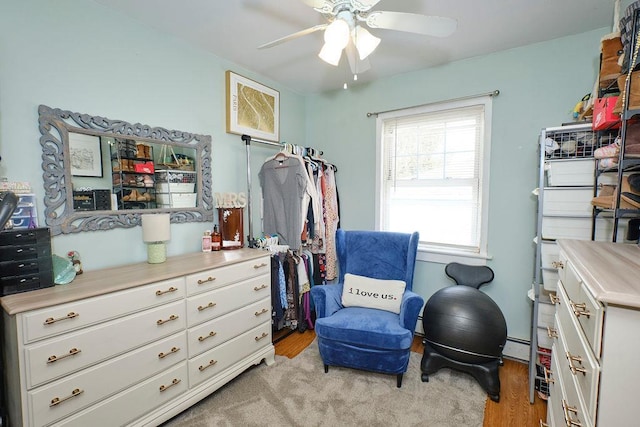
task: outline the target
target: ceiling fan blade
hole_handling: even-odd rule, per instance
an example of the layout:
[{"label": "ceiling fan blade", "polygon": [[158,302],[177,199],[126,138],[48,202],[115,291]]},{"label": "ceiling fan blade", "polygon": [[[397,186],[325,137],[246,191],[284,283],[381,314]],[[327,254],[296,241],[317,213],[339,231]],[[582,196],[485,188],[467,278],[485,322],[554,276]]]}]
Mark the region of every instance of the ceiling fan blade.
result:
[{"label": "ceiling fan blade", "polygon": [[322,8],[325,3],[325,0],[300,0],[304,3],[311,7],[316,8]]},{"label": "ceiling fan blade", "polygon": [[361,60],[359,57],[357,49],[353,43],[354,42],[349,42],[345,49],[345,54],[348,60],[349,64],[352,74],[358,74],[363,73],[369,70],[372,67],[368,58]]},{"label": "ceiling fan blade", "polygon": [[360,11],[365,12],[369,10],[379,2],[381,0],[352,0],[351,2],[355,9]]},{"label": "ceiling fan blade", "polygon": [[374,11],[367,16],[366,22],[369,27],[374,28],[388,29],[416,33],[429,36],[444,37],[451,35],[457,29],[457,21],[454,19],[443,17],[400,12],[380,11]]},{"label": "ceiling fan blade", "polygon": [[257,48],[259,49],[263,49],[272,47],[280,44],[312,33],[321,30],[325,29],[329,24],[321,24],[313,27],[308,28],[286,36],[272,41],[262,45]]}]

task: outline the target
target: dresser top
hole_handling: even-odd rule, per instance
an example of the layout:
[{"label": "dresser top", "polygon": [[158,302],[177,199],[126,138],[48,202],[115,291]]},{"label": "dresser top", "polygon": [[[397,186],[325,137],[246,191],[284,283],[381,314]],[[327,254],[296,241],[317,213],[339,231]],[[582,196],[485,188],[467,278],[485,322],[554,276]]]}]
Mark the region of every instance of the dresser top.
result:
[{"label": "dresser top", "polygon": [[270,255],[265,250],[244,248],[235,250],[227,250],[203,253],[199,252],[172,257],[168,257],[166,262],[160,264],[138,263],[85,272],[77,276],[70,284],[53,286],[48,288],[4,296],[0,300],[3,309],[10,315],[79,300],[169,279],[254,259]]},{"label": "dresser top", "polygon": [[576,240],[558,240],[559,246],[566,254],[578,273],[583,279],[585,284],[597,300],[609,304],[640,309],[640,247],[635,244],[630,244]]}]

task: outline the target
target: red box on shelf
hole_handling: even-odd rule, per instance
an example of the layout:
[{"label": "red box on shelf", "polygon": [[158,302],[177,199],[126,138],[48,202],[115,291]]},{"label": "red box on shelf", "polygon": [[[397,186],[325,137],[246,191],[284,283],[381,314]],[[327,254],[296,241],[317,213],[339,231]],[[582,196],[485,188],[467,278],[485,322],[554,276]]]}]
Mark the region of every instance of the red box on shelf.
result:
[{"label": "red box on shelf", "polygon": [[619,128],[621,124],[621,120],[619,115],[614,113],[613,110],[619,96],[610,96],[612,97],[599,98],[595,100],[593,108],[593,114],[592,127],[594,131]]},{"label": "red box on shelf", "polygon": [[136,173],[150,173],[148,174],[154,173],[154,163],[150,161],[149,162],[139,163],[135,163],[134,168]]}]

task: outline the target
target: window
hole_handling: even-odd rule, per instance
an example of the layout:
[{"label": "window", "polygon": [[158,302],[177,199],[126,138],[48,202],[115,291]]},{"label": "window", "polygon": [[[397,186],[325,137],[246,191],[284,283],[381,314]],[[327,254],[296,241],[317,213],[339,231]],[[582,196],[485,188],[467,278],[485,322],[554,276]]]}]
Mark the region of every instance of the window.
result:
[{"label": "window", "polygon": [[[441,103],[378,114],[377,123],[378,176],[377,221],[379,229],[392,231],[407,232],[420,231],[420,251],[433,254],[456,255],[482,259],[487,257],[488,164],[490,147],[491,97],[487,96]],[[450,262],[452,257],[440,256],[441,262]],[[437,256],[420,258],[439,261]]]}]

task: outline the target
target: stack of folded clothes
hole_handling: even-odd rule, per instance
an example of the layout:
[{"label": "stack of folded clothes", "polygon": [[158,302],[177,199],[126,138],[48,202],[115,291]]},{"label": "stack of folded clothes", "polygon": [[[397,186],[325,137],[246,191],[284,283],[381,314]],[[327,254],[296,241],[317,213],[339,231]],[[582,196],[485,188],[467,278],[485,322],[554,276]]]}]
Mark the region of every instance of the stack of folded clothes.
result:
[{"label": "stack of folded clothes", "polygon": [[619,154],[620,150],[620,137],[617,137],[614,142],[606,146],[598,148],[594,151],[594,158],[598,160],[598,169],[602,170],[616,167],[618,163]]}]

